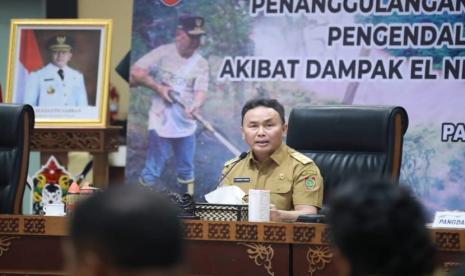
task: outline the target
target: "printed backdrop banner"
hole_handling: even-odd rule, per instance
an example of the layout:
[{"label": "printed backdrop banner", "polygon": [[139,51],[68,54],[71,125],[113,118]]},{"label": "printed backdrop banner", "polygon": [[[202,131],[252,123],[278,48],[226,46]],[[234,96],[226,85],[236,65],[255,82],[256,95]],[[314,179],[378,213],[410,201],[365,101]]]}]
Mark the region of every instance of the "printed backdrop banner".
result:
[{"label": "printed backdrop banner", "polygon": [[[326,1],[270,0],[206,0],[165,2],[150,0],[134,0],[132,64],[153,49],[175,42],[175,35],[179,16],[187,14],[204,17],[206,33],[197,52],[208,64],[208,90],[199,114],[214,128],[203,127],[200,123],[193,136],[196,143],[194,165],[196,200],[204,200],[202,195],[216,188],[224,162],[247,149],[240,136],[240,109],[246,100],[256,97],[276,98],[283,103],[288,114],[292,107],[299,105],[348,104],[367,105],[401,105],[408,111],[410,121],[404,144],[403,162],[401,172],[401,184],[410,186],[421,199],[429,211],[465,209],[464,181],[465,177],[465,34],[465,1],[401,1],[379,0],[375,1],[353,0]],[[133,180],[138,179],[144,167],[149,142],[148,117],[154,95],[159,95],[151,89],[136,85],[132,88],[128,126],[128,159],[125,176]],[[186,151],[170,151],[157,154],[168,158],[157,183],[173,191],[184,192],[185,187],[177,181],[181,174],[179,162]],[[154,61],[150,66],[152,76],[163,74],[162,65]]]}]

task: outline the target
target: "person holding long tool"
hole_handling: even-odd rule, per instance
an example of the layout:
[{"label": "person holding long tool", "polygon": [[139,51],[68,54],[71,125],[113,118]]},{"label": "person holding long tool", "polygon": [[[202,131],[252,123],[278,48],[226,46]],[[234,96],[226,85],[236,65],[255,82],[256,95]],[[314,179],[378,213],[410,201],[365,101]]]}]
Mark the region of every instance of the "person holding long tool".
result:
[{"label": "person holding long tool", "polygon": [[[175,42],[157,47],[139,59],[132,67],[130,73],[130,85],[135,86],[144,86],[154,91],[148,121],[149,138],[147,154],[145,165],[139,178],[140,184],[160,189],[159,179],[166,162],[170,156],[170,150],[173,150],[175,159],[177,178],[178,183],[187,185],[187,193],[194,194],[194,158],[196,142],[195,133],[197,126],[194,116],[205,101],[209,79],[209,69],[207,60],[200,55],[197,51],[201,43],[201,36],[205,35],[204,24],[204,17],[188,15],[181,15],[178,19]],[[169,93],[175,93],[176,98],[181,99],[184,105],[176,104]]]}]

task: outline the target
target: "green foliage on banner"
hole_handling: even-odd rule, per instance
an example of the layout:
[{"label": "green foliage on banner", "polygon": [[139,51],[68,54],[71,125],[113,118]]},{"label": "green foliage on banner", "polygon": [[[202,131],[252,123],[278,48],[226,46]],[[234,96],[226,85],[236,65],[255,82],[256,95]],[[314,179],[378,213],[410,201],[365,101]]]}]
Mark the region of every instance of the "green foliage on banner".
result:
[{"label": "green foliage on banner", "polygon": [[[439,210],[453,210],[465,208],[465,193],[463,193],[463,180],[465,177],[465,152],[460,143],[444,144],[437,137],[437,133],[429,126],[421,126],[408,129],[409,135],[405,137],[403,148],[403,155],[401,176],[400,183],[408,186],[414,191],[415,195],[419,196],[427,211],[431,214]],[[446,179],[442,175],[447,175]]]},{"label": "green foliage on banner", "polygon": [[212,55],[224,56],[227,55],[245,55],[250,54],[253,46],[249,37],[251,29],[251,19],[247,14],[247,6],[244,1],[214,0],[216,1],[207,0],[183,1],[175,7],[170,7],[164,6],[160,1],[146,0],[138,0],[134,8],[134,14],[138,14],[133,20],[133,48],[135,52],[132,53],[134,60],[141,56],[150,50],[164,44],[169,43],[174,41],[178,15],[188,14],[201,16],[205,18],[205,27],[207,34],[203,39],[203,44],[200,50],[203,56],[207,58]]},{"label": "green foliage on banner", "polygon": [[461,155],[461,159],[455,159],[451,160],[448,162],[450,169],[449,177],[451,181],[458,182],[464,181],[462,180],[465,179],[465,150]]},{"label": "green foliage on banner", "polygon": [[429,188],[431,186],[433,179],[429,173],[431,168],[431,163],[436,153],[435,148],[430,142],[435,134],[435,132],[430,128],[424,127],[415,128],[409,129],[409,135],[405,137],[404,141],[403,150],[404,154],[402,164],[403,164],[401,174],[403,183],[411,187],[415,192],[415,194],[424,195],[429,193]]}]

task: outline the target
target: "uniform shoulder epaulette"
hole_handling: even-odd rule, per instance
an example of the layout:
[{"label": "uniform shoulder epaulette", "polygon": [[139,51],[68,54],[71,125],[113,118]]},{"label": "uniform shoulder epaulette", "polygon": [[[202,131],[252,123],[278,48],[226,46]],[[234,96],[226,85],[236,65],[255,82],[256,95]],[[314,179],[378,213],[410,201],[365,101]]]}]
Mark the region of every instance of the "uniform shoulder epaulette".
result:
[{"label": "uniform shoulder epaulette", "polygon": [[313,162],[314,161],[310,158],[299,152],[295,151],[291,153],[291,156],[298,161],[305,165],[306,164]]},{"label": "uniform shoulder epaulette", "polygon": [[224,167],[226,167],[238,161],[239,161],[240,157],[238,157],[240,156],[236,157],[232,159],[225,162]]}]

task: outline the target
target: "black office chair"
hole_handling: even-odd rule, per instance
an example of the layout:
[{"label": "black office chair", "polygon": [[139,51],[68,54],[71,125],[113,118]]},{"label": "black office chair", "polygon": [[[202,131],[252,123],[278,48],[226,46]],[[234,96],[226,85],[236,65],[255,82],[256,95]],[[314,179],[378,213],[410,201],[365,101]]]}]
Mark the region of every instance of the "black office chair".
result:
[{"label": "black office chair", "polygon": [[26,185],[29,160],[29,146],[34,124],[34,113],[33,108],[29,105],[5,104],[0,104],[0,124],[2,133],[0,136],[0,213],[5,214],[21,214],[23,193]]},{"label": "black office chair", "polygon": [[370,106],[328,105],[326,106],[312,106],[293,109],[290,114],[287,141],[288,145],[313,159],[318,166],[324,179],[324,196],[323,205],[327,202],[329,195],[339,185],[350,179],[370,177],[386,177],[398,182],[402,157],[403,138],[408,126],[408,115],[404,108],[396,106]]}]

